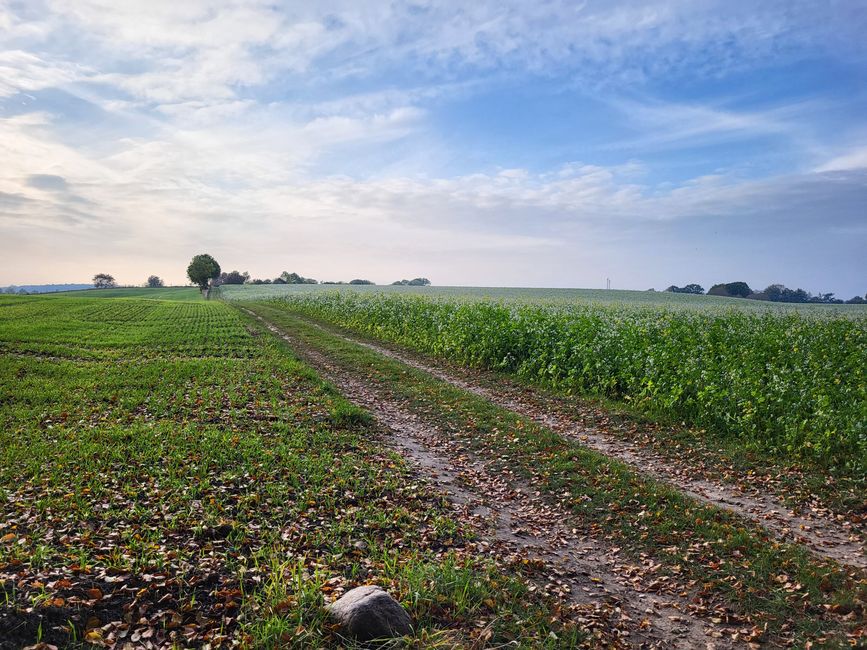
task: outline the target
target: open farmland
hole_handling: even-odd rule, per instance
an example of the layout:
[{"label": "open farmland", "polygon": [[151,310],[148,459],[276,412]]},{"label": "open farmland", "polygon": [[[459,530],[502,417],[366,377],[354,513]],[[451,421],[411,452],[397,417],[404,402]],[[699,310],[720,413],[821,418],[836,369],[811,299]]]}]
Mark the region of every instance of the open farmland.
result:
[{"label": "open farmland", "polygon": [[[530,304],[523,300],[476,300],[474,294],[439,293],[431,297],[369,291],[309,291],[284,292],[280,298],[289,309],[462,365],[512,373],[525,380],[579,395],[619,400],[650,413],[683,420],[745,446],[804,458],[835,474],[862,476],[867,472],[867,317],[862,310],[801,312],[671,309],[640,303],[602,304]],[[229,298],[244,299],[246,291],[227,292]],[[251,297],[258,297],[259,288],[252,288]]]},{"label": "open farmland", "polygon": [[60,647],[214,647],[339,646],[321,606],[354,583],[381,583],[403,601],[416,621],[418,643],[462,645],[482,637],[493,643],[521,637],[524,647],[549,645],[549,632],[567,647],[594,636],[592,623],[581,624],[569,607],[532,586],[533,567],[502,565],[475,549],[472,529],[457,522],[447,502],[414,476],[405,463],[379,443],[379,432],[370,420],[294,358],[282,344],[225,304],[57,296],[49,297],[0,297],[0,519],[0,648],[18,648],[41,641]]},{"label": "open farmland", "polygon": [[820,2],[717,0],[276,2],[272,1],[0,0],[0,522],[0,650],[867,650],[867,0]]},{"label": "open farmland", "polygon": [[365,285],[323,285],[297,284],[293,285],[225,285],[219,288],[220,296],[227,300],[261,300],[323,293],[339,293],[367,295],[423,296],[438,300],[457,301],[487,301],[529,305],[591,305],[640,307],[700,311],[721,311],[770,312],[779,313],[794,312],[817,316],[828,315],[867,317],[867,305],[843,304],[805,304],[772,302],[713,296],[651,291],[551,288]]},{"label": "open farmland", "polygon": [[[351,643],[340,637],[322,607],[352,586],[382,584],[406,607],[416,624],[409,647],[633,647],[678,648],[806,645],[845,647],[863,640],[866,591],[863,480],[855,463],[829,464],[836,447],[814,455],[737,435],[724,428],[676,431],[609,402],[584,402],[547,376],[534,376],[479,355],[489,349],[527,354],[508,318],[537,316],[537,329],[554,341],[565,314],[583,314],[564,307],[317,291],[280,299],[226,302],[76,295],[0,298],[0,363],[5,381],[0,392],[0,504],[1,629],[14,631],[0,646],[13,649],[41,640],[60,647],[233,647],[340,647]],[[657,328],[642,332],[650,340],[703,332],[700,312],[639,310],[660,318]],[[596,339],[622,307],[591,307],[586,340]],[[814,322],[842,328],[843,335],[863,336],[863,321],[822,317]],[[618,339],[616,329],[588,358],[641,340],[641,331]],[[625,444],[660,451],[652,457],[624,454]],[[736,444],[718,450],[701,446],[716,435]],[[737,314],[746,323],[770,323],[770,315]],[[626,400],[584,384],[570,390]],[[755,446],[733,470],[728,455]],[[793,511],[778,497],[796,484]],[[636,316],[611,321],[649,326]],[[799,464],[778,465],[789,452]],[[737,481],[758,482],[758,494]],[[243,287],[222,295],[243,297]]]},{"label": "open farmland", "polygon": [[[740,615],[779,631],[787,627],[780,590],[769,585],[783,575],[799,572],[799,586],[815,580],[805,574],[827,570],[819,557],[832,558],[859,586],[853,604],[863,600],[865,558],[864,551],[864,478],[857,455],[840,454],[844,461],[836,465],[826,456],[778,447],[772,439],[740,437],[729,430],[665,425],[665,411],[652,404],[631,405],[621,393],[619,401],[588,401],[542,377],[521,377],[513,367],[490,365],[497,373],[477,368],[486,364],[471,356],[495,345],[495,360],[525,351],[508,320],[515,313],[537,318],[527,328],[556,340],[558,317],[584,309],[596,319],[585,324],[587,342],[606,344],[588,351],[588,357],[616,352],[618,345],[642,343],[641,330],[622,340],[601,336],[614,325],[656,318],[658,327],[642,332],[651,343],[657,334],[665,343],[664,331],[695,341],[713,319],[732,318],[733,336],[761,334],[760,325],[779,327],[797,314],[752,314],[728,310],[706,312],[594,307],[570,308],[460,299],[405,297],[370,290],[333,292],[310,289],[284,292],[282,299],[239,301],[241,308],[258,317],[353,399],[390,425],[398,442],[406,437],[398,409],[407,410],[436,433],[433,439],[416,435],[403,452],[412,457],[420,440],[427,448],[444,449],[448,458],[468,457],[503,468],[515,481],[528,480],[537,493],[569,505],[557,518],[581,523],[573,529],[577,546],[589,530],[602,530],[616,545],[669,567],[672,573],[705,584],[705,594],[728,613],[715,619]],[[863,333],[863,322],[823,315],[799,319],[804,326],[815,323]],[[693,349],[671,346],[666,352],[679,355],[667,367],[676,367]],[[606,372],[605,363],[585,369],[587,382]],[[857,368],[863,338],[857,340],[848,357]],[[246,295],[244,287],[223,294],[238,300]],[[816,553],[794,560],[801,545]],[[853,605],[853,620],[861,620],[863,605]],[[659,416],[659,422],[640,416],[642,410]],[[801,594],[802,602],[816,603],[814,595]],[[718,333],[720,350],[731,341]],[[838,343],[830,333],[823,341],[833,347]],[[643,351],[628,350],[636,364]],[[696,546],[714,551],[692,555]],[[763,636],[774,646],[782,637]]]},{"label": "open farmland", "polygon": [[135,298],[177,301],[201,301],[201,292],[195,287],[164,287],[154,288],[132,287],[123,287],[121,288],[88,289],[71,292],[62,292],[50,295],[50,297],[69,297],[73,296],[83,298]]}]

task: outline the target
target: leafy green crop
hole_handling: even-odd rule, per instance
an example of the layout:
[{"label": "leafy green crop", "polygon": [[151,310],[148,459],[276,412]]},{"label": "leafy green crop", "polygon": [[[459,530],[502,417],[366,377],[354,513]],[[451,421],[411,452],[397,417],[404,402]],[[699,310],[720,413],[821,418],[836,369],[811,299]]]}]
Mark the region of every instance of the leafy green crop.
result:
[{"label": "leafy green crop", "polygon": [[619,305],[547,305],[349,292],[305,292],[282,297],[293,310],[463,364],[511,372],[534,381],[581,394],[626,400],[645,410],[681,419],[711,431],[715,435],[735,437],[751,445],[797,456],[847,474],[867,472],[867,319],[831,315],[811,316],[796,312],[694,311]]}]

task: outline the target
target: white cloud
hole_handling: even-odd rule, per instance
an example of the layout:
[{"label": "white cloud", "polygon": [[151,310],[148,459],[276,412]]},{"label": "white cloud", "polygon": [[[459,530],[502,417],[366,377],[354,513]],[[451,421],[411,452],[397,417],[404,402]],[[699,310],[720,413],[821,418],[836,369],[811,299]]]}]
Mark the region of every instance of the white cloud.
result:
[{"label": "white cloud", "polygon": [[429,79],[450,80],[457,69],[487,71],[510,66],[541,71],[564,68],[603,84],[608,79],[636,79],[663,69],[687,70],[692,66],[707,74],[768,57],[797,57],[800,48],[811,47],[858,54],[865,50],[858,28],[865,20],[856,7],[838,7],[833,13],[814,3],[801,3],[797,11],[781,0],[763,3],[680,0],[625,4],[596,0],[578,4],[564,0],[529,5],[523,1],[467,3],[454,0],[430,4],[327,1],[311,4],[241,0],[215,5],[207,0],[134,2],[99,0],[47,0],[33,3],[22,17],[5,11],[0,26],[14,42],[38,43],[41,50],[58,52],[53,65],[61,66],[66,53],[55,50],[57,40],[76,50],[77,58],[93,66],[93,80],[120,88],[147,102],[163,103],[236,97],[238,88],[259,86],[287,73],[308,73],[323,78],[374,74],[394,66],[417,71]]},{"label": "white cloud", "polygon": [[[720,174],[673,184],[646,181],[647,165],[635,160],[619,164],[552,163],[551,171],[492,166],[462,175],[430,173],[423,164],[445,147],[432,131],[430,105],[479,90],[501,75],[569,76],[576,85],[617,87],[616,97],[625,97],[623,86],[670,70],[682,75],[711,76],[768,59],[797,61],[805,48],[830,49],[844,58],[863,55],[862,18],[847,7],[833,13],[806,1],[793,11],[788,2],[660,1],[622,4],[604,1],[383,3],[367,2],[275,3],[265,0],[206,1],[37,0],[0,11],[0,92],[14,107],[0,117],[0,202],[2,206],[0,251],[12,270],[46,249],[61,250],[59,268],[72,272],[96,256],[138,280],[139,256],[172,265],[205,245],[219,251],[228,265],[261,265],[256,273],[279,272],[295,259],[307,274],[346,276],[356,267],[390,274],[389,265],[423,263],[446,277],[509,278],[503,260],[540,281],[559,266],[585,274],[626,255],[616,246],[643,226],[656,233],[692,222],[742,214],[761,221],[788,212],[808,222],[807,206],[838,205],[839,214],[828,227],[850,229],[862,176],[815,173],[746,181]],[[808,102],[762,111],[634,99],[616,104],[644,134],[629,146],[656,147],[764,134],[803,138],[799,118],[817,106]],[[864,167],[864,150],[853,150],[822,164],[816,172]],[[413,136],[414,152],[388,156]],[[335,174],[351,166],[328,163],[357,161],[352,177]],[[21,110],[18,93],[35,93],[31,104]],[[464,158],[459,144],[443,156]],[[180,273],[162,270],[158,274],[180,282]],[[377,155],[386,160],[381,166],[364,167]]]},{"label": "white cloud", "polygon": [[861,146],[853,149],[841,155],[836,156],[820,165],[815,169],[819,172],[834,171],[855,170],[860,169],[867,169],[867,146]]},{"label": "white cloud", "polygon": [[74,65],[63,63],[52,64],[32,53],[20,50],[0,51],[0,98],[13,95],[20,92],[31,92],[60,85],[82,77],[84,73]]},{"label": "white cloud", "polygon": [[790,101],[780,106],[762,109],[737,109],[698,103],[689,104],[645,98],[641,100],[621,98],[614,98],[606,101],[630,123],[637,133],[636,137],[607,144],[605,148],[616,149],[629,148],[654,149],[704,145],[710,143],[769,136],[781,137],[798,144],[805,149],[815,148],[806,124],[810,117],[828,107],[828,102],[813,100]]}]

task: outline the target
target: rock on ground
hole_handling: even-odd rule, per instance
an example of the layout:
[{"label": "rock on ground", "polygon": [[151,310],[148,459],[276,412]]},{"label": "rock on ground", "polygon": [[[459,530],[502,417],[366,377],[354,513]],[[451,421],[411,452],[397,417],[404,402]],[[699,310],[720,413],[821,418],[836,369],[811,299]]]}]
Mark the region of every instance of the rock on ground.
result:
[{"label": "rock on ground", "polygon": [[369,585],[350,590],[339,599],[328,606],[328,610],[340,625],[343,633],[362,641],[403,636],[412,633],[412,621],[405,609],[390,595],[379,586]]}]

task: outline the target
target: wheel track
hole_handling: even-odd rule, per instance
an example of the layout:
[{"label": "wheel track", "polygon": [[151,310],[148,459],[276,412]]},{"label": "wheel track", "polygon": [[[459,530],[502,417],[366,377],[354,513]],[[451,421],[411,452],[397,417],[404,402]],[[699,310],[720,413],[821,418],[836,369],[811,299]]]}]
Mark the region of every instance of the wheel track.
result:
[{"label": "wheel track", "polygon": [[369,411],[388,432],[388,442],[406,458],[438,488],[448,496],[460,514],[492,542],[481,544],[480,551],[492,554],[502,563],[536,561],[543,562],[550,580],[542,588],[598,614],[615,617],[619,644],[624,647],[649,648],[716,649],[738,647],[730,639],[733,628],[724,628],[698,612],[704,608],[681,594],[690,591],[686,586],[672,583],[658,592],[642,591],[641,569],[620,556],[619,549],[568,526],[571,515],[566,509],[539,496],[532,486],[511,473],[505,473],[397,402],[380,395],[361,378],[336,365],[325,355],[252,311],[241,308],[274,334],[287,342],[298,355],[341,391],[350,400]]},{"label": "wheel track", "polygon": [[525,396],[506,391],[495,391],[463,377],[459,377],[440,366],[434,365],[375,343],[354,337],[302,316],[304,322],[330,334],[427,373],[440,380],[479,396],[501,407],[524,416],[587,447],[623,462],[639,473],[672,486],[696,500],[731,511],[758,524],[779,538],[805,545],[817,554],[842,564],[861,570],[867,569],[867,546],[863,537],[858,531],[827,516],[806,516],[798,514],[772,495],[746,492],[733,485],[676,472],[669,461],[645,447],[624,441],[598,430],[589,429],[564,414],[540,409]]}]

